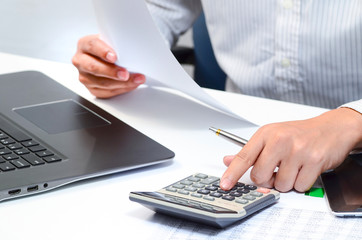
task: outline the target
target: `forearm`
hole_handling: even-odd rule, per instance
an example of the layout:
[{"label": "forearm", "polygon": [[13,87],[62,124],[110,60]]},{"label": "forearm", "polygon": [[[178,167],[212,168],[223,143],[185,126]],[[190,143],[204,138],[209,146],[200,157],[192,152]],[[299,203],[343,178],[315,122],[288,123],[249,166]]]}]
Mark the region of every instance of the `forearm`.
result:
[{"label": "forearm", "polygon": [[173,1],[165,0],[146,0],[148,8],[156,24],[168,45],[170,47],[174,45],[177,41],[179,36],[185,32],[191,27],[193,23],[200,13],[202,8],[200,0],[171,0]]}]

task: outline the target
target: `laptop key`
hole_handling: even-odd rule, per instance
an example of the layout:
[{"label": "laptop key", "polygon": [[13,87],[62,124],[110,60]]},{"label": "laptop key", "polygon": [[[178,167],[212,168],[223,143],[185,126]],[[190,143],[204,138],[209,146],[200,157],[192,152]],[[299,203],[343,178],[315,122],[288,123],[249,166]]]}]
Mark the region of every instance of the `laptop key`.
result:
[{"label": "laptop key", "polygon": [[0,133],[0,140],[3,139],[9,138],[8,137],[5,133],[1,132]]},{"label": "laptop key", "polygon": [[43,146],[41,145],[37,145],[35,146],[30,147],[28,148],[31,152],[35,152],[44,151],[47,149]]},{"label": "laptop key", "polygon": [[27,135],[21,131],[16,127],[12,124],[7,121],[1,117],[0,118],[0,122],[1,130],[6,133],[12,136],[12,138],[13,138],[18,141],[24,141],[32,139]]},{"label": "laptop key", "polygon": [[0,149],[0,155],[4,155],[12,153],[13,152],[8,149],[3,148],[5,149]]},{"label": "laptop key", "polygon": [[9,161],[10,160],[18,159],[19,157],[16,155],[12,153],[10,154],[4,155],[3,157],[4,159]]},{"label": "laptop key", "polygon": [[5,172],[6,171],[16,170],[15,169],[14,165],[10,164],[12,163],[6,162],[4,163],[1,163],[0,165],[0,169]]},{"label": "laptop key", "polygon": [[43,160],[44,160],[48,163],[51,163],[61,161],[61,158],[56,155],[52,156],[44,157]]},{"label": "laptop key", "polygon": [[13,144],[7,145],[7,147],[11,150],[15,150],[23,148],[22,147],[22,145],[18,143]]},{"label": "laptop key", "polygon": [[36,155],[40,157],[44,157],[43,158],[45,157],[55,155],[53,153],[47,150],[46,151],[36,152]]},{"label": "laptop key", "polygon": [[39,145],[39,143],[33,140],[27,140],[29,141],[25,141],[21,143],[23,146],[28,148],[29,147]]},{"label": "laptop key", "polygon": [[31,167],[30,166],[30,164],[26,161],[22,159],[18,159],[16,160],[12,160],[11,163],[15,166],[20,169],[23,168]]},{"label": "laptop key", "polygon": [[33,154],[25,154],[27,155],[22,155],[21,157],[32,165],[34,166],[39,165],[45,164],[45,163],[42,159],[37,156]]},{"label": "laptop key", "polygon": [[28,150],[23,148],[24,149],[20,149],[13,151],[18,155],[22,155],[30,153]]},{"label": "laptop key", "polygon": [[7,145],[15,143],[15,141],[14,140],[10,138],[8,138],[4,139],[0,140],[0,141],[3,145]]}]

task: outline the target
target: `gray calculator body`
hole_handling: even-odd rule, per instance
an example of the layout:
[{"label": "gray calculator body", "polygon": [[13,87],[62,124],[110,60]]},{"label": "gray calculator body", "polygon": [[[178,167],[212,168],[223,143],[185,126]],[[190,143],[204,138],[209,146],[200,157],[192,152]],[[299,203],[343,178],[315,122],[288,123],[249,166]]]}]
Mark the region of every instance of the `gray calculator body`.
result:
[{"label": "gray calculator body", "polygon": [[239,183],[230,191],[223,191],[219,186],[219,178],[203,174],[197,173],[159,190],[155,192],[131,192],[129,196],[131,200],[139,203],[157,212],[190,220],[203,223],[214,227],[223,228],[256,212],[274,203],[279,199],[280,195],[277,191]]}]

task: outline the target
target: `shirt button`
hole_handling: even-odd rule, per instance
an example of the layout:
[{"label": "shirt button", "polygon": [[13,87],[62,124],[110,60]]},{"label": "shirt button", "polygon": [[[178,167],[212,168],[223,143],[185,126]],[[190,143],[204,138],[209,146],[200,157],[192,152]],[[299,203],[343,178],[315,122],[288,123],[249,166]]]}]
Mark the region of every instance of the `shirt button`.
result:
[{"label": "shirt button", "polygon": [[281,2],[282,6],[286,9],[288,9],[292,8],[293,4],[293,1],[291,0],[281,0]]},{"label": "shirt button", "polygon": [[286,68],[290,66],[290,64],[291,64],[289,59],[286,58],[281,61],[282,66]]}]

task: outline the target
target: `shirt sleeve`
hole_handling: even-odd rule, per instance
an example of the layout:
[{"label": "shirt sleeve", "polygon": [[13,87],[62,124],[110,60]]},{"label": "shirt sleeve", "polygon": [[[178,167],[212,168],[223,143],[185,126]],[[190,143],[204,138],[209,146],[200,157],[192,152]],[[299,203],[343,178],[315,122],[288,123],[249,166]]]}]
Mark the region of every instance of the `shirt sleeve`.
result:
[{"label": "shirt sleeve", "polygon": [[346,107],[354,110],[360,113],[361,115],[362,113],[362,99],[355,101],[344,104],[341,106],[339,107]]},{"label": "shirt sleeve", "polygon": [[150,12],[155,23],[169,46],[170,47],[174,45],[177,41],[180,35],[181,35],[188,30],[199,15],[202,9],[201,2],[200,0],[146,0],[148,8]]}]

